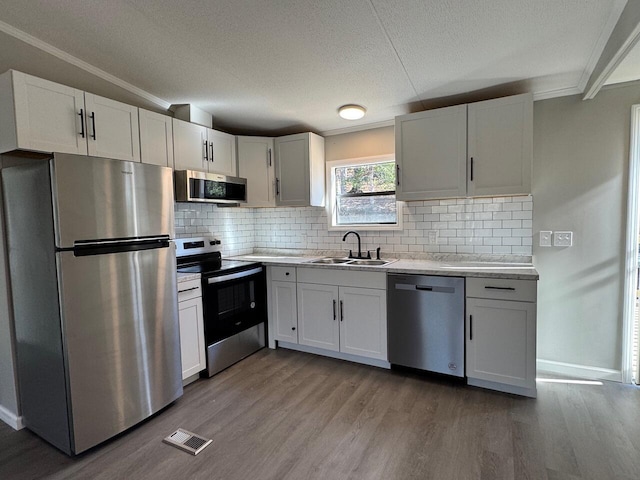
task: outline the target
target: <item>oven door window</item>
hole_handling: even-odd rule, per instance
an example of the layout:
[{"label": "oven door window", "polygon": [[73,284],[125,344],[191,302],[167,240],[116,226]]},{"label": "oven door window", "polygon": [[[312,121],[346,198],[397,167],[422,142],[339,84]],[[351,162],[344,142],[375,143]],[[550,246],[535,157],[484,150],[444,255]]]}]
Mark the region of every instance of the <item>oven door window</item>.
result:
[{"label": "oven door window", "polygon": [[266,320],[266,307],[264,273],[251,276],[207,285],[204,299],[205,333],[208,345],[231,336]]}]

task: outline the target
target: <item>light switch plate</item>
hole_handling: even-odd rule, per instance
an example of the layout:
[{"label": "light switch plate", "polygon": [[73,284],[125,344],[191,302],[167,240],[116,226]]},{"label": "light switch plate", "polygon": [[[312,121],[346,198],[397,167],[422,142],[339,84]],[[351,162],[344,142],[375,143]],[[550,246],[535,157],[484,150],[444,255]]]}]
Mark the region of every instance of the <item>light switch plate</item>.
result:
[{"label": "light switch plate", "polygon": [[569,231],[558,231],[553,233],[553,245],[557,247],[572,247],[573,232]]},{"label": "light switch plate", "polygon": [[540,231],[539,236],[539,245],[542,247],[551,247],[552,245],[552,231]]}]

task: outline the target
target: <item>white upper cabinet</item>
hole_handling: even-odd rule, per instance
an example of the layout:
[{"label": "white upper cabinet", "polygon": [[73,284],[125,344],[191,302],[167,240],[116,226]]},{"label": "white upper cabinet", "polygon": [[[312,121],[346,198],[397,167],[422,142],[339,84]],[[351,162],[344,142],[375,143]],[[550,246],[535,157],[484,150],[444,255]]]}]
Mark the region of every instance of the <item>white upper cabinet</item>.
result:
[{"label": "white upper cabinet", "polygon": [[533,97],[530,93],[465,105],[432,110],[396,117],[396,159],[398,170],[397,198],[404,201],[451,197],[531,194]]},{"label": "white upper cabinet", "polygon": [[236,157],[235,136],[221,132],[196,124],[173,118],[174,166],[175,170],[194,170],[236,176]]},{"label": "white upper cabinet", "polygon": [[238,176],[247,179],[247,207],[275,207],[275,171],[273,157],[273,150],[274,142],[273,138],[261,137],[239,136],[237,140]]},{"label": "white upper cabinet", "polygon": [[470,196],[523,194],[531,192],[532,160],[532,137],[533,103],[531,94],[520,95],[470,104],[468,108],[468,139],[469,175],[468,192]]},{"label": "white upper cabinet", "polygon": [[140,153],[138,115],[138,108],[116,101],[85,92],[85,104],[88,116],[86,120],[88,139],[88,155],[132,161],[140,161]]},{"label": "white upper cabinet", "polygon": [[189,170],[208,171],[209,155],[209,148],[207,140],[207,128],[202,126],[173,118],[174,165],[175,170]]},{"label": "white upper cabinet", "polygon": [[231,176],[237,176],[236,149],[236,136],[211,129],[207,129],[207,133],[210,151],[209,160],[208,171],[214,173],[218,173]]},{"label": "white upper cabinet", "polygon": [[276,199],[276,204],[280,206],[324,206],[325,174],[325,167],[324,138],[312,133],[304,133],[275,138]]},{"label": "white upper cabinet", "polygon": [[461,105],[452,107],[432,110],[396,117],[397,200],[407,201],[428,198],[466,196],[467,144],[467,105]]},{"label": "white upper cabinet", "polygon": [[142,163],[151,164],[173,168],[174,162],[172,118],[165,115],[160,114],[139,108],[140,149]]},{"label": "white upper cabinet", "polygon": [[0,151],[4,152],[19,149],[47,152],[55,152],[91,155],[117,159],[139,161],[140,155],[138,117],[138,108],[15,71],[9,71],[0,77],[0,115],[3,127],[0,136]]},{"label": "white upper cabinet", "polygon": [[0,76],[0,149],[0,153],[20,149],[47,152],[56,152],[87,155],[87,134],[84,122],[86,111],[84,104],[84,92],[79,90],[15,71],[9,71]]}]

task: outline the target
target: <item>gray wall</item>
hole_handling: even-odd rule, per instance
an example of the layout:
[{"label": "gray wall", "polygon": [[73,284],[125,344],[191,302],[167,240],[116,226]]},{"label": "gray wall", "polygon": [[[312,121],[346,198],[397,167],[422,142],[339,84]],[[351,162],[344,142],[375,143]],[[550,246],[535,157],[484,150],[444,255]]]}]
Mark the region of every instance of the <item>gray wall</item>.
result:
[{"label": "gray wall", "polygon": [[[594,100],[582,101],[580,95],[536,102],[534,106],[534,167],[533,186],[534,208],[534,262],[540,274],[538,294],[538,359],[615,370],[621,370],[622,307],[630,121],[632,104],[640,103],[640,85],[603,89]],[[539,230],[569,230],[574,232],[574,246],[570,248],[545,248],[537,246]]]},{"label": "gray wall", "polygon": [[[13,331],[11,321],[9,302],[10,295],[8,281],[8,265],[5,252],[4,239],[4,224],[2,210],[2,192],[0,187],[0,408],[6,410],[8,414],[18,417],[20,412],[19,411],[18,396],[14,368]],[[3,156],[0,156],[0,169],[3,164]]]}]

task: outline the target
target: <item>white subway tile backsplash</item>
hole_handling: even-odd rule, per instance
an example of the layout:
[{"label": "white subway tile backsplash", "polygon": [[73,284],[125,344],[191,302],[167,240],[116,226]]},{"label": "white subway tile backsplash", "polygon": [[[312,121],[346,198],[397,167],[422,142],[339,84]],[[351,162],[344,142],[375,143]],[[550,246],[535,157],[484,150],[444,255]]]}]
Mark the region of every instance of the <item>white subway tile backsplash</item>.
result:
[{"label": "white subway tile backsplash", "polygon": [[[533,201],[531,196],[419,201],[403,204],[403,231],[361,231],[362,249],[374,251],[377,246],[382,247],[382,254],[389,256],[395,253],[437,253],[527,255],[532,255],[532,217]],[[342,240],[345,231],[329,231],[325,209],[314,207],[260,208],[233,208],[219,209],[216,205],[180,203],[175,206],[176,236],[181,237],[200,235],[214,235],[222,241],[222,253],[227,256],[249,253],[255,248],[288,248],[322,250],[347,250],[357,248],[355,239]],[[437,244],[430,244],[428,233],[431,229],[437,231]]]}]

